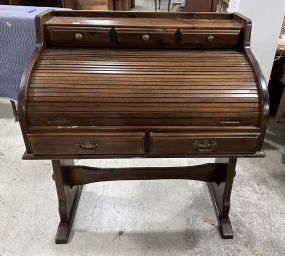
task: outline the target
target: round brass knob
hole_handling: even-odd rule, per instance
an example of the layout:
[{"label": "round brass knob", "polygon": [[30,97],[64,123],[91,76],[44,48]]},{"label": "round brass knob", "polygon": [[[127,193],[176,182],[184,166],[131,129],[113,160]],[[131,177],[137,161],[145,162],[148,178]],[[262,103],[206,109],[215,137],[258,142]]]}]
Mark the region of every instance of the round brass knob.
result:
[{"label": "round brass knob", "polygon": [[210,36],[208,36],[208,40],[210,43],[214,41],[215,37],[212,35]]},{"label": "round brass knob", "polygon": [[145,34],[142,36],[143,41],[147,42],[147,40],[148,42],[150,38],[149,35]]},{"label": "round brass knob", "polygon": [[77,40],[82,40],[83,36],[81,33],[77,33],[76,32],[75,37]]}]

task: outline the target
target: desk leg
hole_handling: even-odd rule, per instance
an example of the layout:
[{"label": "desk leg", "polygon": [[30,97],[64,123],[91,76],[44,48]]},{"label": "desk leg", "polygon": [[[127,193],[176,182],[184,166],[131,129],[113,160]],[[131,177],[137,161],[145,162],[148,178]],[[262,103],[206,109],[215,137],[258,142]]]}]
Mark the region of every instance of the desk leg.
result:
[{"label": "desk leg", "polygon": [[233,239],[233,232],[230,220],[228,215],[230,208],[230,199],[232,188],[233,180],[235,175],[235,171],[237,158],[230,158],[228,159],[216,159],[216,162],[223,163],[227,163],[227,169],[225,181],[218,184],[214,182],[208,182],[208,187],[211,195],[218,221],[219,228],[222,239]]},{"label": "desk leg", "polygon": [[62,171],[62,167],[67,166],[73,166],[74,164],[73,160],[52,160],[53,172],[53,177],[55,181],[58,198],[59,205],[59,209],[60,221],[56,234],[55,243],[60,244],[67,243],[73,222],[83,186],[81,185],[71,187],[64,182],[64,174]]}]

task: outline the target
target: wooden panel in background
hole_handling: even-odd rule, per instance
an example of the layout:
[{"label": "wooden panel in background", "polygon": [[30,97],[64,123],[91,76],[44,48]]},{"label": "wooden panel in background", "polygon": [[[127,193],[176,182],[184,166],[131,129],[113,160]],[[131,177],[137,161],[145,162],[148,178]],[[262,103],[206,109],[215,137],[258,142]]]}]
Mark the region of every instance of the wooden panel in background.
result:
[{"label": "wooden panel in background", "polygon": [[185,0],[185,4],[184,11],[187,12],[215,12],[216,10],[216,0]]}]

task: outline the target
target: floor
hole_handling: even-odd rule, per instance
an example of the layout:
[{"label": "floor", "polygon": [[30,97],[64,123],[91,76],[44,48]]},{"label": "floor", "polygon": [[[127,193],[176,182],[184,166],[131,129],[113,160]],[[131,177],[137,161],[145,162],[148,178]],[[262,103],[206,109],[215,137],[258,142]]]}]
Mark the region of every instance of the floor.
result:
[{"label": "floor", "polygon": [[[0,256],[17,255],[38,256],[69,255],[116,255],[121,256],[154,255],[196,255],[240,255],[244,256],[257,255],[284,255],[285,249],[285,165],[280,162],[281,151],[285,145],[285,125],[278,125],[271,121],[264,147],[267,158],[238,159],[237,174],[234,182],[230,215],[235,235],[234,240],[221,240],[217,230],[217,223],[210,197],[205,183],[193,181],[142,181],[104,182],[85,186],[83,192],[73,227],[69,245],[54,245],[54,238],[59,218],[57,212],[57,199],[54,185],[51,177],[52,173],[50,161],[22,161],[21,157],[24,150],[19,124],[14,122],[9,104],[1,100],[0,105],[0,176]],[[116,160],[78,161],[77,163],[102,167],[141,166],[157,166],[186,165],[211,161],[212,159],[197,160],[183,159],[161,159],[153,160],[134,159],[130,160]]]}]

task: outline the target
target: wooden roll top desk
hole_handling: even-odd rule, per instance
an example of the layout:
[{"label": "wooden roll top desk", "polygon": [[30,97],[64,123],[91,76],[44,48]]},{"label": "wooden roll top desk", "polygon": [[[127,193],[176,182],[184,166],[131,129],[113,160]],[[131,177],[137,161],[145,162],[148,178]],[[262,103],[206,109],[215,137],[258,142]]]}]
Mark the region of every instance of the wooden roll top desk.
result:
[{"label": "wooden roll top desk", "polygon": [[[37,18],[37,47],[24,73],[18,102],[20,122],[26,149],[23,159],[51,159],[58,196],[60,221],[56,237],[56,243],[67,243],[73,219],[83,185],[92,182],[116,180],[165,179],[193,179],[207,182],[216,210],[220,232],[223,238],[233,238],[233,233],[229,218],[230,198],[237,157],[263,156],[261,149],[266,129],[268,116],[268,99],[266,83],[258,65],[250,49],[251,22],[240,14],[196,13],[145,13],[70,11],[50,11]],[[128,158],[131,157],[165,158],[176,157],[215,157],[216,163],[185,167],[103,169],[74,165],[73,159],[93,158]]]}]

